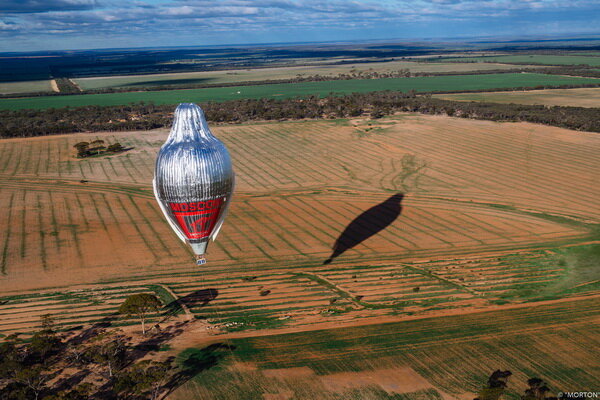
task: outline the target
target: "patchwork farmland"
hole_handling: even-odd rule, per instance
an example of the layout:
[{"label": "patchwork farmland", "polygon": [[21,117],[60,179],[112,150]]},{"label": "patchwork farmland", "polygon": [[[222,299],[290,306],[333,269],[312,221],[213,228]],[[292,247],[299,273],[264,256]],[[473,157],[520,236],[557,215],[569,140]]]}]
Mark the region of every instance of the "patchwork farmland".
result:
[{"label": "patchwork farmland", "polygon": [[600,58],[596,56],[576,55],[556,55],[526,54],[524,55],[499,55],[491,56],[469,57],[448,57],[436,58],[435,61],[446,62],[486,62],[495,63],[518,64],[530,64],[553,65],[579,65],[600,66]]},{"label": "patchwork farmland", "polygon": [[[399,114],[381,119],[303,121],[215,126],[212,131],[229,147],[237,173],[237,186],[229,217],[217,241],[210,245],[207,266],[195,267],[192,255],[170,230],[153,198],[151,182],[156,154],[168,131],[79,134],[0,141],[0,227],[0,336],[22,331],[26,336],[40,326],[40,316],[51,313],[64,330],[106,321],[125,328],[136,321],[116,315],[119,304],[131,293],[152,292],[176,308],[162,310],[150,319],[155,323],[175,315],[198,322],[197,329],[174,344],[174,351],[226,343],[213,354],[223,365],[203,372],[174,393],[173,397],[239,398],[239,393],[267,393],[289,399],[290,383],[307,389],[297,398],[309,398],[320,390],[332,399],[358,397],[424,399],[468,398],[494,369],[511,367],[520,383],[533,374],[541,374],[552,383],[593,383],[594,353],[586,354],[597,330],[593,317],[600,288],[597,267],[600,212],[598,134],[524,123],[501,123],[437,116]],[[367,210],[380,207],[402,192],[398,215],[385,229],[335,254],[331,251],[341,234]],[[121,154],[76,159],[73,144],[97,139],[129,148]],[[395,388],[386,377],[410,376],[414,386]],[[234,378],[240,383],[223,392],[214,382]],[[452,381],[444,381],[449,365],[461,366]],[[380,371],[383,381],[373,381],[369,371]],[[277,332],[306,331],[290,338]],[[561,357],[568,360],[560,367],[551,367]],[[543,353],[551,345],[561,351]]]},{"label": "patchwork farmland", "polygon": [[431,63],[395,61],[387,62],[370,62],[367,66],[359,64],[353,65],[318,65],[237,70],[190,72],[166,74],[138,75],[132,75],[101,77],[78,78],[74,81],[84,90],[112,87],[144,87],[168,85],[195,84],[226,84],[238,82],[246,82],[295,78],[299,75],[310,76],[318,75],[329,76],[352,73],[358,71],[373,70],[384,73],[406,69],[413,73],[426,72],[430,73],[445,72],[461,72],[514,69],[514,65],[504,64],[482,63]]},{"label": "patchwork farmland", "polygon": [[240,99],[272,98],[277,99],[313,96],[326,96],[332,93],[337,94],[363,93],[384,90],[426,92],[448,92],[543,86],[556,87],[563,85],[583,86],[588,85],[596,86],[600,83],[600,78],[591,78],[533,73],[494,73],[496,74],[434,76],[403,78],[361,79],[291,83],[268,84],[248,86],[216,87],[197,89],[187,89],[114,93],[88,94],[61,96],[50,96],[0,99],[0,109],[12,110],[27,109],[41,109],[95,105],[103,106],[114,105],[126,105],[131,103],[150,102],[157,104],[175,104],[183,102],[192,102],[199,103],[211,101],[218,102]]},{"label": "patchwork farmland", "polygon": [[[595,387],[599,371],[594,352],[588,351],[596,346],[595,338],[600,333],[594,321],[598,312],[599,301],[582,300],[571,303],[562,303],[478,314],[471,314],[375,325],[229,340],[220,346],[204,349],[204,353],[219,359],[220,368],[206,370],[173,394],[175,399],[204,398],[237,399],[263,399],[265,393],[277,398],[312,399],[316,398],[333,399],[359,398],[420,400],[443,399],[472,399],[483,387],[492,369],[511,370],[513,374],[503,398],[519,400],[531,375],[542,376],[555,391],[578,391],[580,387]],[[204,354],[199,350],[190,349],[180,355],[183,359]],[[236,385],[223,385],[223,382],[236,382]]]},{"label": "patchwork farmland", "polygon": [[577,88],[575,89],[556,89],[529,91],[505,92],[490,92],[436,95],[434,97],[450,100],[461,101],[468,101],[506,103],[541,105],[554,106],[590,107],[600,108],[600,89],[596,88]]}]

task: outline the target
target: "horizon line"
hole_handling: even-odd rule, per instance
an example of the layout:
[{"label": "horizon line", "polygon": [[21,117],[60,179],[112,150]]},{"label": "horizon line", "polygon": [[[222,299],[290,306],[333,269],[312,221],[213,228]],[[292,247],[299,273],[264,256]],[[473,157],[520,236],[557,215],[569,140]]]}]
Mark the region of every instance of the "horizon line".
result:
[{"label": "horizon line", "polygon": [[463,42],[472,44],[499,43],[555,42],[566,41],[571,41],[600,40],[600,33],[588,33],[590,34],[557,35],[508,35],[504,36],[492,35],[441,37],[403,38],[369,39],[293,42],[273,42],[239,43],[206,45],[160,46],[126,47],[119,47],[77,48],[53,50],[11,51],[0,51],[0,55],[33,54],[45,54],[71,52],[100,51],[131,50],[170,49],[183,49],[188,48],[192,49],[205,48],[248,48],[266,46],[272,47],[280,46],[289,47],[320,44],[323,45],[339,45],[355,43],[358,44],[381,43],[417,43],[426,42],[443,44]]}]

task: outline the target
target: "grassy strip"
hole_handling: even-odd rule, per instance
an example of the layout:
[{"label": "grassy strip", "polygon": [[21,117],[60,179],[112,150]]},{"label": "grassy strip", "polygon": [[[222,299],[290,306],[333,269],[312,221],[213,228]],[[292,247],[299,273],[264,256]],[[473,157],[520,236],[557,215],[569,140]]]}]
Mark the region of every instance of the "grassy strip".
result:
[{"label": "grassy strip", "polygon": [[[193,259],[195,256],[190,247],[186,245],[183,241],[182,242],[170,228],[166,230],[171,234],[171,243],[177,243],[184,251],[186,253]],[[149,202],[148,200],[147,205],[148,207],[153,213],[156,218],[156,221],[158,221],[164,225],[168,223],[165,219],[165,217],[163,213],[159,211],[158,207],[155,201]]]},{"label": "grassy strip", "polygon": [[165,305],[167,305],[173,303],[177,301],[177,299],[170,294],[165,288],[160,285],[147,285],[146,287],[156,293],[163,303]]},{"label": "grassy strip", "polygon": [[392,304],[377,304],[365,302],[360,298],[351,294],[333,283],[315,274],[304,272],[300,272],[298,273],[293,273],[294,276],[303,277],[313,281],[327,288],[342,298],[345,299],[362,308],[371,309],[375,309],[390,308],[395,309],[403,307],[407,305],[407,303],[403,302]]},{"label": "grassy strip", "polygon": [[21,219],[21,235],[20,250],[20,254],[21,258],[25,258],[26,250],[26,237],[27,233],[26,214],[27,207],[26,206],[26,197],[27,191],[24,189],[23,193],[21,205],[22,206]]},{"label": "grassy strip", "polygon": [[527,215],[546,220],[552,222],[588,230],[590,234],[589,239],[600,239],[600,224],[594,223],[587,223],[580,220],[577,217],[552,214],[542,212],[538,212],[523,210],[510,205],[490,203],[476,203],[478,204],[498,209],[510,211],[515,213]]},{"label": "grassy strip", "polygon": [[88,219],[85,214],[85,208],[82,203],[78,193],[75,193],[76,200],[80,210],[81,210],[81,215],[83,218],[84,224],[86,228],[86,231],[89,231],[89,223]]},{"label": "grassy strip", "polygon": [[44,270],[48,268],[47,261],[46,247],[45,238],[46,232],[41,228],[44,226],[43,221],[42,211],[42,207],[40,198],[40,194],[38,192],[37,197],[38,219],[38,224],[40,236],[40,249],[42,265]]},{"label": "grassy strip", "polygon": [[77,232],[78,224],[74,224],[73,218],[71,212],[70,205],[66,198],[63,198],[65,206],[67,218],[68,223],[66,227],[68,227],[71,233],[77,254],[79,258],[81,265],[84,265],[84,261],[83,254],[78,238]]},{"label": "grassy strip", "polygon": [[342,298],[346,299],[359,306],[364,307],[357,298],[348,292],[343,290],[334,284],[327,280],[315,274],[304,272],[300,272],[296,273],[293,273],[293,276],[305,278],[309,280],[317,283],[335,293]]},{"label": "grassy strip", "polygon": [[154,227],[154,224],[149,221],[147,217],[147,214],[142,212],[132,195],[130,194],[128,198],[133,207],[148,226],[151,231],[152,231],[153,235],[159,242],[169,257],[173,256],[168,245],[166,245],[161,236]]},{"label": "grassy strip", "polygon": [[0,265],[0,270],[3,275],[6,275],[7,260],[8,254],[8,247],[11,234],[12,227],[11,223],[13,208],[13,202],[15,194],[14,191],[11,195],[8,207],[7,226],[5,233],[4,245],[2,252],[2,262]]},{"label": "grassy strip", "polygon": [[138,234],[138,236],[144,243],[148,249],[152,254],[156,260],[160,259],[154,250],[154,248],[143,233],[131,214],[127,209],[119,196],[115,197],[124,213],[126,214],[132,225]]}]

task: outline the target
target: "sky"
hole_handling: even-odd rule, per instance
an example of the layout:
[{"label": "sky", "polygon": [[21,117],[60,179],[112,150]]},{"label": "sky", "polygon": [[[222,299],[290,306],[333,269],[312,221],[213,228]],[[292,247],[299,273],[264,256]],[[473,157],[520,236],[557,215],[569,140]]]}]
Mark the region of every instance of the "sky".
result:
[{"label": "sky", "polygon": [[409,40],[428,39],[441,40],[451,38],[515,37],[557,35],[573,36],[600,33],[600,0],[382,0],[180,0],[0,0],[0,51],[32,51],[47,50],[211,45],[234,44],[403,39]]}]

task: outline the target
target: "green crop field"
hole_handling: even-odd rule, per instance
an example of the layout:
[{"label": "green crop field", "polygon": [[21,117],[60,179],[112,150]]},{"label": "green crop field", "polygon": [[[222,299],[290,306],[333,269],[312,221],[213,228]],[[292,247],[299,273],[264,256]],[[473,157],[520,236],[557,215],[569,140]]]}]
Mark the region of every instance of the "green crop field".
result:
[{"label": "green crop field", "polygon": [[434,60],[444,62],[480,62],[503,63],[511,64],[512,63],[525,64],[560,65],[575,65],[584,64],[592,66],[600,66],[600,57],[577,55],[578,56],[572,55],[565,56],[559,55],[503,55],[499,56],[462,57],[438,58]]},{"label": "green crop field", "polygon": [[591,298],[572,302],[458,316],[452,316],[385,324],[229,340],[201,348],[190,348],[179,354],[179,362],[186,368],[197,368],[196,375],[173,394],[173,399],[206,398],[233,399],[263,399],[266,392],[275,398],[283,398],[291,389],[295,399],[381,399],[426,400],[448,398],[473,399],[486,384],[488,378],[495,369],[508,370],[512,372],[504,399],[518,400],[525,390],[527,379],[537,377],[547,381],[551,392],[593,390],[597,386],[599,374],[597,337],[600,333],[598,325],[594,321],[600,309],[600,300]]},{"label": "green crop field", "polygon": [[0,109],[37,109],[84,106],[89,105],[123,105],[142,101],[160,104],[175,104],[183,102],[194,102],[223,101],[250,98],[282,98],[299,97],[312,95],[325,96],[331,93],[340,94],[386,90],[407,91],[414,90],[418,92],[486,90],[493,89],[519,87],[600,84],[600,79],[561,76],[527,73],[508,73],[504,74],[439,76],[428,77],[345,80],[248,86],[148,92],[134,92],[107,94],[79,95],[10,99],[0,99]]},{"label": "green crop field", "polygon": [[340,74],[346,74],[361,71],[389,72],[407,69],[413,73],[426,72],[430,73],[443,72],[463,72],[479,70],[490,70],[511,69],[516,68],[511,65],[486,63],[425,63],[402,61],[392,61],[363,64],[298,66],[293,67],[261,68],[241,70],[209,71],[162,74],[77,78],[76,83],[84,90],[114,87],[128,87],[134,89],[138,87],[193,84],[219,84],[267,80],[293,79],[299,75],[303,76],[316,75],[330,76]]}]

